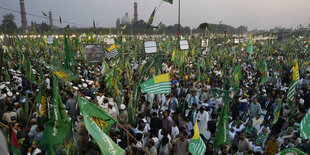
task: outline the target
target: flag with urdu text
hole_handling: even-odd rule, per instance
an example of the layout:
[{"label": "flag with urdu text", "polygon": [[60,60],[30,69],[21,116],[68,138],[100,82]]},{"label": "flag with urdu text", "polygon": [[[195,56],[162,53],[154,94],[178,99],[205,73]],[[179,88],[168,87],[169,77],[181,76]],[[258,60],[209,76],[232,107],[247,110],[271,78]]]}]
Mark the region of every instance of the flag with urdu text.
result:
[{"label": "flag with urdu text", "polygon": [[295,88],[298,84],[299,86],[300,81],[298,69],[298,64],[296,61],[296,65],[292,68],[293,74],[293,75],[290,87],[289,86],[288,94],[287,96],[290,101],[292,101],[294,98],[296,91],[295,93]]},{"label": "flag with urdu text", "polygon": [[191,140],[189,144],[189,150],[192,155],[204,155],[204,154],[206,150],[206,146],[204,142],[200,137],[200,136],[197,120],[196,121],[196,122],[194,126],[194,135]]},{"label": "flag with urdu text", "polygon": [[106,50],[105,55],[105,57],[109,59],[116,57],[118,55],[118,51],[117,48],[119,47],[114,44],[113,44]]},{"label": "flag with urdu text", "polygon": [[229,144],[229,130],[228,113],[228,105],[226,102],[224,106],[221,110],[219,119],[217,123],[215,135],[213,144],[214,144],[215,147],[218,148],[223,144]]},{"label": "flag with urdu text", "polygon": [[268,73],[267,64],[265,60],[262,67],[262,76],[261,83],[263,84],[267,82],[268,80],[267,71]]},{"label": "flag with urdu text", "polygon": [[280,102],[280,104],[279,102],[276,108],[273,113],[274,117],[272,124],[272,125],[276,123],[278,120],[280,113],[282,105],[282,101],[283,97]]},{"label": "flag with urdu text", "polygon": [[307,154],[296,148],[289,148],[284,150],[283,150],[275,154],[276,155],[307,155]]},{"label": "flag with urdu text", "polygon": [[173,4],[173,0],[162,0],[171,4]]},{"label": "flag with urdu text", "polygon": [[64,138],[66,137],[68,132],[69,132],[71,123],[70,119],[66,114],[64,105],[62,102],[61,97],[59,93],[57,80],[55,76],[53,76],[53,108],[50,108],[51,112],[51,118],[46,124],[40,144],[45,145],[47,146],[48,154],[48,155],[56,153],[54,152],[54,148],[58,145],[62,144],[64,142]]},{"label": "flag with urdu text", "polygon": [[156,7],[155,7],[147,23],[146,28],[146,29],[150,28],[151,25],[153,21],[155,15]]},{"label": "flag with urdu text", "polygon": [[307,113],[302,120],[300,124],[300,134],[303,139],[310,139],[310,108]]},{"label": "flag with urdu text", "polygon": [[150,79],[146,81],[141,84],[140,85],[142,93],[162,94],[170,94],[171,92],[171,84],[170,80],[169,73],[165,73],[167,74],[162,74]]},{"label": "flag with urdu text", "polygon": [[233,73],[233,77],[231,81],[230,85],[233,89],[237,89],[239,86],[239,80],[240,80],[242,76],[241,70],[241,66],[242,65],[238,64],[235,69]]},{"label": "flag with urdu text", "polygon": [[106,134],[109,130],[112,124],[116,123],[116,121],[112,117],[95,105],[94,105],[84,98],[78,97],[78,103],[83,116],[84,123],[87,130],[94,139],[100,148],[102,154],[105,155],[119,155],[124,153],[124,150],[120,147]]}]

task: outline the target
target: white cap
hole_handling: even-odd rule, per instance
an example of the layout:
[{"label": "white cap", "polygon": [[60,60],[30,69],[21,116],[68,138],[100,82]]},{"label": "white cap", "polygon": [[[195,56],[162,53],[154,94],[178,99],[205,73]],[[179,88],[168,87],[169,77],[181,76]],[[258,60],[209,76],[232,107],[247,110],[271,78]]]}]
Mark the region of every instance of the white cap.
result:
[{"label": "white cap", "polygon": [[83,82],[85,82],[85,80],[83,79],[80,80]]},{"label": "white cap", "polygon": [[77,86],[80,88],[82,88],[82,85],[80,84]]},{"label": "white cap", "polygon": [[12,92],[7,92],[7,94],[10,98],[11,97],[13,96]]},{"label": "white cap", "polygon": [[79,90],[79,88],[75,86],[71,87],[75,90]]},{"label": "white cap", "polygon": [[1,89],[5,88],[5,84],[1,84],[0,86],[0,90]]},{"label": "white cap", "polygon": [[120,110],[123,110],[127,107],[123,104],[120,105]]},{"label": "white cap", "polygon": [[81,85],[85,88],[88,86],[86,85],[88,84],[84,83]]},{"label": "white cap", "polygon": [[108,102],[110,106],[114,106],[114,103],[112,102]]}]

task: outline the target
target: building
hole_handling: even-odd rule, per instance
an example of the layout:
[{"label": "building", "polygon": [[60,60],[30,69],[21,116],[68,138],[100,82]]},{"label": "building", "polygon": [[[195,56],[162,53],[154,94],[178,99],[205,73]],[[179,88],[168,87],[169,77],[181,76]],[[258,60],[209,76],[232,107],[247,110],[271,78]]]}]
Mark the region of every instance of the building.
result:
[{"label": "building", "polygon": [[122,25],[131,24],[131,19],[129,17],[127,11],[125,14],[121,19],[121,23]]}]

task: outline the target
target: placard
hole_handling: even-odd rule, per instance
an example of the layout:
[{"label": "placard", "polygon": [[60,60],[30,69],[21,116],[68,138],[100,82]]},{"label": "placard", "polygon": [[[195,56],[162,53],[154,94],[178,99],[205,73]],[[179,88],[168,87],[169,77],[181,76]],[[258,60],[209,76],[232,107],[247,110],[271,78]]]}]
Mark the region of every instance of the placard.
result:
[{"label": "placard", "polygon": [[47,40],[47,44],[49,45],[53,44],[53,38],[51,37],[49,37],[45,40]]},{"label": "placard", "polygon": [[84,52],[85,60],[89,62],[102,62],[104,56],[104,52],[102,50],[102,46],[97,44],[92,44],[90,45],[86,45],[84,48]]},{"label": "placard", "polygon": [[189,49],[188,41],[186,40],[181,40],[180,43],[180,48],[181,50],[185,50]]},{"label": "placard", "polygon": [[157,46],[155,41],[145,41],[144,44],[145,52],[148,53],[156,53],[157,51]]}]

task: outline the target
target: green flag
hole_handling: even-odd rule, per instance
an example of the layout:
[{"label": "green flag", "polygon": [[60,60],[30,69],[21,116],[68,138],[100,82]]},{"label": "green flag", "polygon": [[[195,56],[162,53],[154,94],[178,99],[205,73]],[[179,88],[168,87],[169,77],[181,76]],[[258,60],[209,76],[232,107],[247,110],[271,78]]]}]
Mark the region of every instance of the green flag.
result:
[{"label": "green flag", "polygon": [[214,143],[213,143],[216,148],[218,148],[223,144],[229,144],[229,130],[228,113],[228,103],[225,103],[224,107],[221,110],[219,119],[217,123],[216,132],[215,131]]},{"label": "green flag", "polygon": [[307,155],[307,154],[296,148],[289,148],[287,149],[286,149],[275,154],[276,155]]},{"label": "green flag", "polygon": [[162,0],[171,4],[173,4],[173,0]]},{"label": "green flag", "polygon": [[46,123],[46,127],[43,133],[43,134],[42,138],[40,142],[42,145],[45,145],[62,144],[67,134],[70,129],[70,122],[71,122],[69,118],[66,114],[64,105],[62,102],[61,97],[59,93],[58,87],[58,83],[56,79],[57,78],[53,76],[53,110],[51,107],[51,112],[52,118]]},{"label": "green flag", "polygon": [[27,57],[26,68],[26,76],[29,81],[29,82],[34,83],[36,82],[35,77],[33,73],[32,67],[30,62],[29,57]]},{"label": "green flag", "polygon": [[151,25],[153,21],[155,15],[156,7],[155,7],[147,23],[146,28],[146,29],[150,28]]},{"label": "green flag", "polygon": [[169,76],[169,73],[165,73],[167,74],[162,74],[148,80],[141,84],[140,85],[142,93],[146,93],[147,92],[155,94],[167,94],[171,93],[171,84]]},{"label": "green flag", "polygon": [[102,128],[101,129],[104,133],[108,133],[112,125],[116,124],[117,122],[115,119],[106,112],[100,108],[96,105],[90,102],[86,99],[81,97],[78,97],[78,101],[80,110],[83,116],[85,115],[90,116],[88,117],[92,119],[92,121],[96,123],[98,127]]},{"label": "green flag", "polygon": [[239,80],[241,79],[242,75],[241,70],[241,66],[239,62],[235,69],[233,75],[233,77],[231,81],[230,85],[233,89],[237,89],[239,86]]},{"label": "green flag", "polygon": [[69,44],[67,36],[65,34],[64,43],[65,53],[65,57],[64,62],[65,62],[64,66],[65,64],[65,69],[70,69],[70,65],[72,65],[72,66],[75,70],[76,66],[76,61],[74,57],[74,54],[73,54],[71,45]]},{"label": "green flag", "polygon": [[194,126],[194,135],[189,144],[189,150],[192,155],[204,155],[204,154],[206,150],[206,146],[203,140],[200,138],[198,124],[196,119],[196,122]]},{"label": "green flag", "polygon": [[300,134],[303,139],[310,139],[310,111],[309,109],[306,115],[305,115],[300,124]]},{"label": "green flag", "polygon": [[72,81],[77,79],[80,78],[71,71],[71,70],[63,68],[62,66],[56,66],[48,64],[44,61],[41,59],[39,62],[41,63],[51,71],[59,80],[64,81]]},{"label": "green flag", "polygon": [[281,103],[279,103],[273,113],[274,117],[272,124],[275,124],[278,120],[280,113],[282,105],[282,98],[280,102]]},{"label": "green flag", "polygon": [[85,125],[87,130],[94,139],[99,146],[102,154],[105,155],[119,155],[121,154],[125,151],[121,148],[113,141],[111,139],[108,135],[105,134],[106,131],[106,134],[109,130],[110,125],[111,125],[117,122],[112,118],[114,117],[112,117],[95,105],[91,103],[88,102],[88,100],[80,97],[78,97],[78,101],[84,120]]},{"label": "green flag", "polygon": [[268,80],[267,72],[268,72],[266,61],[264,61],[262,68],[262,76],[261,83],[263,84],[267,82]]}]

